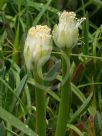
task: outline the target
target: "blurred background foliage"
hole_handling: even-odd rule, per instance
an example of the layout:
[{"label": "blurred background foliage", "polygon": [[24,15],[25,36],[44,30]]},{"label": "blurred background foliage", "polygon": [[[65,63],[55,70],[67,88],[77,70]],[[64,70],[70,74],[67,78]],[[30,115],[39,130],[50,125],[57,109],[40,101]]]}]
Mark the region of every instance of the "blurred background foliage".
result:
[{"label": "blurred background foliage", "polygon": [[[80,33],[78,45],[73,50],[71,55],[72,71],[72,92],[73,92],[71,113],[66,132],[66,136],[70,135],[71,136],[102,136],[102,1],[100,0],[37,0],[0,0],[0,119],[0,136],[11,136],[16,135],[23,136],[27,135],[32,136],[35,134],[31,130],[35,131],[35,123],[36,111],[34,95],[34,85],[33,80],[31,74],[27,75],[27,71],[25,67],[23,56],[23,49],[26,35],[29,28],[34,25],[40,24],[44,25],[45,24],[52,28],[58,21],[58,12],[62,12],[64,10],[70,11],[74,11],[77,13],[77,17],[86,17],[86,20],[80,28],[79,33]],[[57,60],[56,62],[49,61],[46,65],[44,71],[46,76],[52,76],[56,72],[54,81],[45,83],[51,86],[47,91],[46,99],[47,111],[47,136],[53,136],[55,131],[56,123],[56,119],[58,112],[58,108],[60,97],[59,84],[61,79],[60,62],[60,56],[58,53],[58,49],[54,47],[52,54],[56,56]]]}]

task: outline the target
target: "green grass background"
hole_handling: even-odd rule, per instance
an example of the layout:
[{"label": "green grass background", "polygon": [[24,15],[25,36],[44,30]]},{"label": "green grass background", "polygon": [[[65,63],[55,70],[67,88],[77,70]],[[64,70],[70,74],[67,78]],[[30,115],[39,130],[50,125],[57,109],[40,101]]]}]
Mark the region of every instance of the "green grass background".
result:
[{"label": "green grass background", "polygon": [[[72,81],[71,86],[73,94],[72,97],[72,104],[71,108],[70,119],[68,122],[66,133],[66,136],[102,136],[102,24],[102,0],[0,0],[0,136],[35,136],[35,121],[36,115],[35,96],[35,92],[34,83],[31,74],[27,72],[23,56],[23,52],[24,44],[28,29],[32,26],[39,24],[43,25],[47,25],[53,29],[53,27],[58,21],[58,12],[62,12],[64,10],[71,11],[75,11],[78,18],[86,17],[86,21],[80,26],[79,33],[79,40],[77,46],[73,50],[71,56],[71,63]],[[45,76],[49,77],[55,74],[53,81],[45,83],[49,86],[47,90],[46,99],[47,115],[46,119],[47,125],[47,136],[54,136],[60,98],[60,91],[59,87],[61,79],[62,78],[60,69],[61,69],[59,49],[53,48],[52,56],[56,56],[57,60],[56,62],[49,61],[46,65],[44,69]],[[55,84],[55,90],[53,87]]]}]

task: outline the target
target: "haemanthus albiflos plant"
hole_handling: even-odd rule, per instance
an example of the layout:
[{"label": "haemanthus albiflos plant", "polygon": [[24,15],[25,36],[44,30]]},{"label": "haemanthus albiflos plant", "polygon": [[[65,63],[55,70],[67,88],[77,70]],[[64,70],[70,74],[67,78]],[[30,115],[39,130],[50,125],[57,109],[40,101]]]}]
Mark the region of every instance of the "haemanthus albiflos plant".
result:
[{"label": "haemanthus albiflos plant", "polygon": [[[33,73],[34,78],[36,82],[36,83],[43,84],[42,69],[41,69],[44,63],[49,59],[52,49],[51,38],[50,31],[51,31],[49,27],[48,26],[44,26],[38,25],[36,27],[32,27],[29,29],[25,43],[24,52],[24,56],[27,69],[31,70]],[[36,133],[40,136],[46,136],[46,112],[45,95],[45,90],[44,90],[37,85],[35,85],[35,89],[36,107]],[[40,72],[40,77],[39,75]]]},{"label": "haemanthus albiflos plant", "polygon": [[[78,33],[78,28],[85,18],[78,19],[76,18],[76,14],[74,12],[70,12],[64,11],[60,14],[59,18],[59,22],[57,26],[57,23],[54,28],[51,36],[50,32],[51,30],[48,26],[44,26],[38,25],[36,27],[32,27],[29,29],[27,37],[25,43],[24,52],[24,56],[27,69],[32,71],[33,73],[34,78],[38,84],[43,84],[43,80],[39,76],[39,72],[42,78],[42,71],[41,69],[43,65],[49,58],[51,54],[52,48],[52,41],[51,37],[53,37],[53,39],[56,45],[60,48],[62,56],[62,75],[61,92],[61,96],[59,108],[57,123],[56,129],[55,136],[65,136],[65,132],[67,123],[69,118],[71,102],[71,88],[70,81],[71,83],[70,70],[70,55],[72,48],[76,46],[78,41],[79,31]],[[46,121],[45,123],[46,118],[46,114],[45,95],[45,91],[42,89],[38,87],[40,86],[35,85],[36,109],[36,131],[39,136],[46,136]]]},{"label": "haemanthus albiflos plant", "polygon": [[[62,59],[62,76],[61,93],[61,98],[59,107],[59,111],[58,116],[56,129],[55,136],[65,136],[65,132],[68,121],[70,117],[71,99],[71,87],[70,82],[71,84],[70,69],[70,55],[72,48],[76,46],[78,41],[79,31],[78,33],[78,28],[85,18],[77,19],[76,16],[75,12],[70,12],[64,11],[60,14],[59,19],[59,21],[58,25],[56,24],[53,30],[53,39],[56,45],[57,46],[61,49]],[[66,75],[66,79],[65,77]]]}]

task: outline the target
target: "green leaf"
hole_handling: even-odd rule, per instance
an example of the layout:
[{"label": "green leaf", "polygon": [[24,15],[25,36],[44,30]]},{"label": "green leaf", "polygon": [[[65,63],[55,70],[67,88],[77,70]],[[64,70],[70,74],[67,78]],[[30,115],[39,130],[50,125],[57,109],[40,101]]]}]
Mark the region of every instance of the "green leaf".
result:
[{"label": "green leaf", "polygon": [[5,3],[5,0],[0,0],[0,10],[2,8],[4,3]]},{"label": "green leaf", "polygon": [[13,97],[11,108],[11,112],[13,110],[18,99],[17,98],[18,96],[19,98],[19,96],[21,93],[24,87],[27,80],[27,75],[25,75],[18,86],[17,87],[15,92],[16,94],[17,97],[15,97]]},{"label": "green leaf", "polygon": [[14,62],[16,62],[18,53],[19,45],[19,23],[18,21],[17,28],[15,37],[14,46],[14,50],[12,58]]},{"label": "green leaf", "polygon": [[35,19],[33,23],[33,25],[37,25],[39,21],[45,12],[48,8],[52,0],[48,0],[47,4],[43,7],[41,11]]},{"label": "green leaf", "polygon": [[98,112],[100,111],[97,111],[95,116],[94,119],[94,124],[96,136],[102,136],[102,115]]},{"label": "green leaf", "polygon": [[47,93],[51,96],[56,100],[59,102],[60,102],[60,99],[58,95],[53,91],[49,89],[48,88]]},{"label": "green leaf", "polygon": [[[80,90],[78,87],[77,87],[72,83],[71,82],[71,87],[72,91],[81,101],[82,102],[84,103],[86,100],[85,96],[84,95]],[[91,105],[88,109],[89,113],[92,114],[93,113],[91,107]]]},{"label": "green leaf", "polygon": [[102,1],[100,0],[93,0],[94,3],[101,7],[102,7]]},{"label": "green leaf", "polygon": [[29,136],[37,136],[37,134],[29,128],[29,126],[23,123],[18,119],[10,113],[1,107],[0,108],[0,118],[1,118],[5,121],[10,123],[11,125],[20,130]]},{"label": "green leaf", "polygon": [[71,129],[76,132],[79,136],[84,136],[82,132],[76,127],[74,125],[68,124],[67,123],[67,127]]},{"label": "green leaf", "polygon": [[12,88],[10,87],[8,83],[5,83],[7,82],[0,77],[0,80],[11,93],[15,96],[22,106],[24,106],[21,100],[16,94]]},{"label": "green leaf", "polygon": [[[47,91],[47,93],[51,96],[56,100],[59,102],[60,102],[60,98],[59,97],[55,92],[48,88]],[[28,81],[28,83],[34,86],[35,86],[35,84],[34,79],[30,78]]]},{"label": "green leaf", "polygon": [[[39,11],[46,6],[45,4],[32,1],[28,0],[26,5],[29,7],[31,7]],[[59,10],[53,7],[49,6],[48,9],[49,11],[54,13],[55,14],[61,11],[59,11]]]},{"label": "green leaf", "polygon": [[92,100],[93,94],[92,92],[89,96],[84,102],[78,109],[71,117],[71,118],[69,122],[72,123],[77,120],[77,119],[80,115],[86,111],[90,104]]},{"label": "green leaf", "polygon": [[62,61],[56,61],[56,63],[52,66],[48,72],[45,77],[45,80],[49,79],[48,80],[48,82],[50,78],[51,81],[55,79],[58,74],[59,70],[60,70],[61,62]]},{"label": "green leaf", "polygon": [[0,136],[5,136],[5,127],[3,122],[1,122],[0,125]]}]

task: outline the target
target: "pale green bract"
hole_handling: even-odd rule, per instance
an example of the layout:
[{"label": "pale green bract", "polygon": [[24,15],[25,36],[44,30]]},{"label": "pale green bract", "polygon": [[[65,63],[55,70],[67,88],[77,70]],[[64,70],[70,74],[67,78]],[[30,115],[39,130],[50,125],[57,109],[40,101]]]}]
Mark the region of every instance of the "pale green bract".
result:
[{"label": "pale green bract", "polygon": [[72,49],[77,43],[79,34],[78,29],[78,28],[85,18],[78,19],[76,18],[76,14],[73,12],[69,12],[63,11],[61,15],[60,13],[59,19],[59,23],[57,26],[57,24],[55,25],[52,33],[53,35],[53,39],[56,45],[60,48],[65,48]]},{"label": "pale green bract", "polygon": [[37,64],[38,66],[38,62],[41,66],[42,65],[49,59],[52,49],[52,45],[50,31],[51,31],[49,27],[45,25],[46,26],[37,25],[36,27],[32,27],[29,29],[25,43],[24,52],[24,57],[27,68],[27,69],[32,70]]}]

